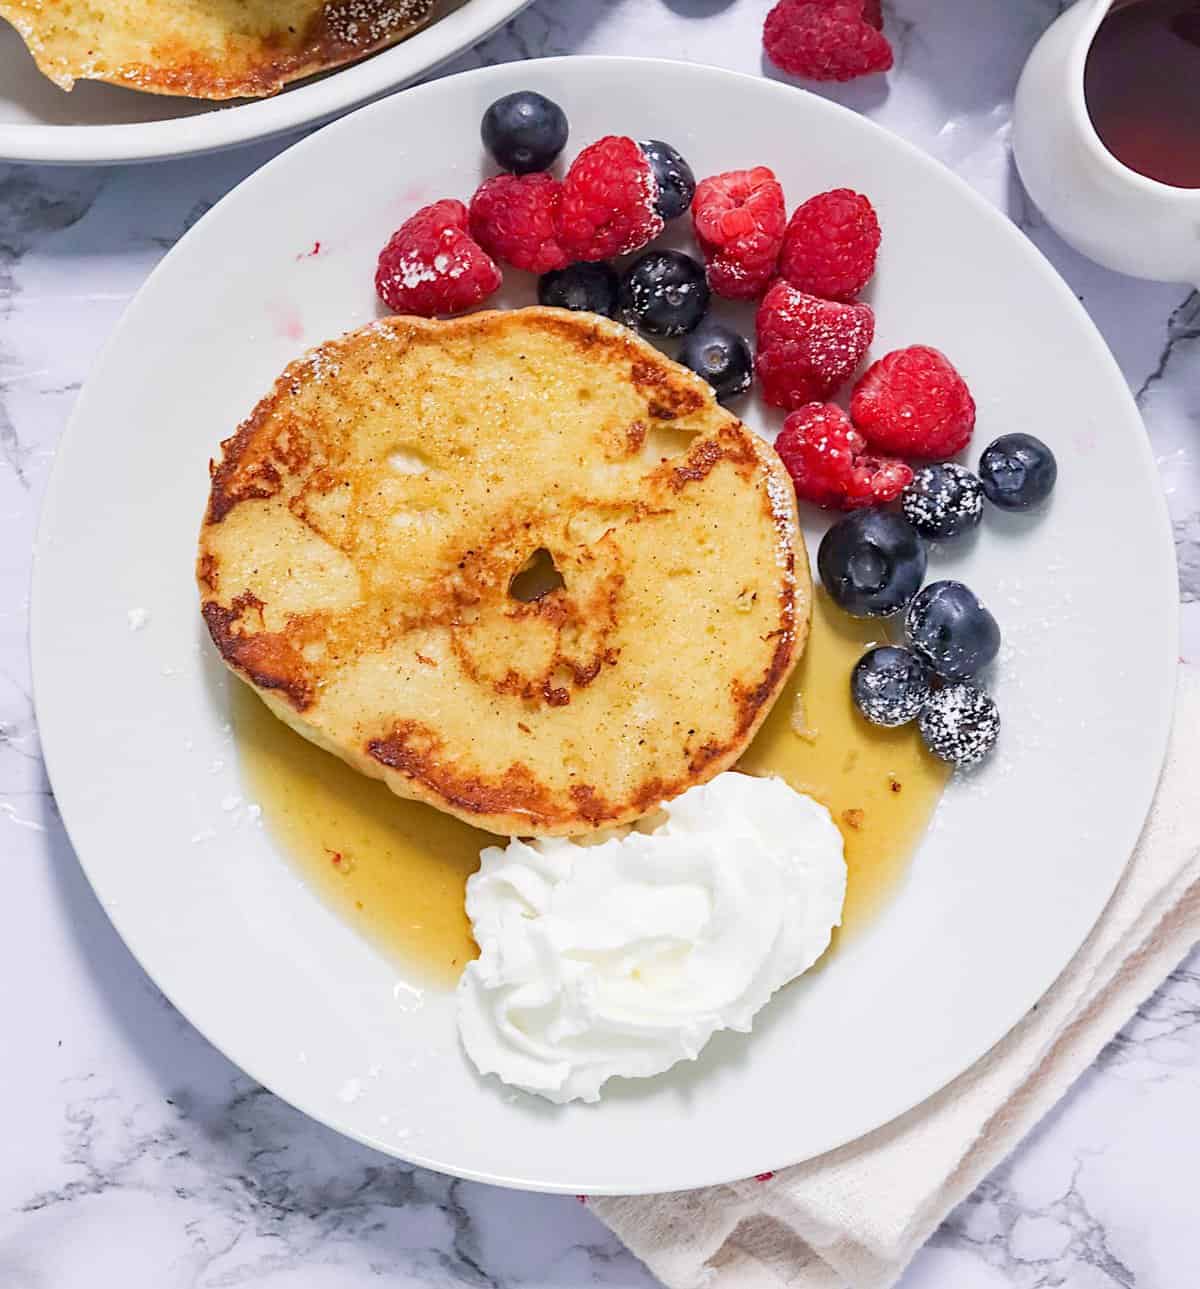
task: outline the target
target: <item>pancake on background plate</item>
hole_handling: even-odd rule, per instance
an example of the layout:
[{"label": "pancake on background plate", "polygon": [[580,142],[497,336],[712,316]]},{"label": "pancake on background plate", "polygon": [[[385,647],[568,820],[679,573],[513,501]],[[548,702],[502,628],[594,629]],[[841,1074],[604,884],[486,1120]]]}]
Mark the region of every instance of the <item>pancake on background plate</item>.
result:
[{"label": "pancake on background plate", "polygon": [[392,788],[498,834],[567,835],[629,821],[734,764],[760,725],[804,649],[811,606],[809,569],[789,478],[773,449],[717,403],[708,384],[608,318],[529,307],[441,321],[391,317],[319,346],[287,369],[214,461],[197,567],[203,615],[223,660],[292,728]]},{"label": "pancake on background plate", "polygon": [[436,0],[102,0],[0,0],[0,16],[11,22],[24,39],[42,73],[66,91],[79,79],[97,80],[152,93],[217,100],[273,95],[293,80],[346,64],[401,40],[428,21]]}]

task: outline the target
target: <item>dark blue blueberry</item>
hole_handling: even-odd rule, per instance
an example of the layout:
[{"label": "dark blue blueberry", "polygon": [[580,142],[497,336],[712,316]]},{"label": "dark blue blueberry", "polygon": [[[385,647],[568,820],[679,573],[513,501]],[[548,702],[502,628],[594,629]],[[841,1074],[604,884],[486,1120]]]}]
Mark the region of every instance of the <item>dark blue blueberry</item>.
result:
[{"label": "dark blue blueberry", "polygon": [[918,717],[918,727],[923,740],[931,752],[941,759],[961,768],[977,764],[991,751],[997,740],[1001,723],[998,709],[993,699],[979,688],[964,682],[945,686],[931,695]]},{"label": "dark blue blueberry", "polygon": [[703,265],[687,254],[673,250],[655,250],[642,255],[629,266],[621,281],[621,308],[624,322],[652,335],[664,337],[681,335],[696,329],[707,309],[710,294]]},{"label": "dark blue blueberry", "polygon": [[1054,455],[1048,446],[1034,436],[1022,433],[1012,433],[998,438],[986,448],[981,458],[979,469],[983,489],[989,501],[1001,509],[1013,511],[1026,510],[1043,502],[1053,490],[1057,476],[1057,464]]},{"label": "dark blue blueberry", "polygon": [[556,103],[534,91],[524,90],[508,94],[493,102],[484,114],[481,125],[481,135],[484,146],[502,168],[518,175],[547,169],[563,150],[568,138],[568,123],[566,115]]},{"label": "dark blue blueberry", "polygon": [[913,480],[904,490],[901,499],[902,512],[923,536],[933,539],[946,539],[955,537],[974,528],[980,522],[983,508],[983,490],[979,479],[964,467],[952,462],[921,466],[915,471]]},{"label": "dark blue blueberry", "polygon": [[722,401],[746,392],[751,386],[753,375],[753,361],[750,347],[745,338],[733,329],[709,319],[685,337],[679,349],[678,360],[705,379],[714,389],[718,399]]},{"label": "dark blue blueberry", "polygon": [[907,724],[917,717],[929,696],[931,688],[930,672],[924,662],[908,650],[893,646],[878,646],[866,652],[856,665],[851,675],[851,691],[854,702],[864,717],[873,724],[890,727]]},{"label": "dark blue blueberry", "polygon": [[686,212],[690,206],[695,193],[696,181],[691,167],[678,151],[670,145],[659,140],[639,141],[639,146],[649,162],[658,186],[657,212],[665,220],[674,219]]},{"label": "dark blue blueberry", "polygon": [[937,674],[947,680],[966,680],[994,659],[999,649],[1001,637],[996,620],[968,587],[957,581],[947,580],[931,583],[914,598],[909,608],[905,625],[908,645],[930,665]]},{"label": "dark blue blueberry", "polygon": [[538,280],[538,298],[540,304],[577,311],[589,311],[612,318],[616,316],[620,285],[618,275],[610,265],[600,262],[576,262],[563,269],[544,273]]},{"label": "dark blue blueberry", "polygon": [[825,533],[818,550],[818,569],[822,582],[835,603],[854,616],[885,616],[903,609],[917,592],[925,575],[927,556],[925,545],[913,526],[901,515],[877,510],[863,510],[852,513],[836,523]]}]

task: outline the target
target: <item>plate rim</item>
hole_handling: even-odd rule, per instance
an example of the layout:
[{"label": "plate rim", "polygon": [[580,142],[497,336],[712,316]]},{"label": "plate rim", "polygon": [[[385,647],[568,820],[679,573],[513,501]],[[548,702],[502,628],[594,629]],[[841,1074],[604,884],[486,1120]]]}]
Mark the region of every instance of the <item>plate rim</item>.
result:
[{"label": "plate rim", "polygon": [[377,98],[397,91],[487,38],[526,7],[532,0],[466,0],[465,4],[440,17],[393,46],[266,98],[239,102],[202,113],[153,121],[95,125],[10,122],[0,124],[0,162],[71,166],[146,163],[209,154],[268,140],[307,127],[318,127]]},{"label": "plate rim", "polygon": [[[1156,572],[1165,582],[1166,639],[1160,680],[1164,698],[1152,737],[1157,753],[1143,764],[1127,789],[1137,808],[1120,848],[1131,854],[1143,830],[1164,765],[1174,712],[1179,655],[1180,607],[1177,594],[1177,560],[1166,496],[1140,410],[1104,337],[1076,295],[1039,248],[1008,217],[948,166],[877,122],[835,102],[782,82],[720,67],[670,59],[604,55],[566,55],[537,61],[550,67],[586,63],[643,75],[655,67],[681,65],[698,75],[732,83],[746,82],[780,98],[801,92],[835,115],[844,113],[906,154],[910,161],[948,179],[981,216],[1020,244],[1029,262],[1072,311],[1123,392],[1126,412],[1132,412],[1143,429],[1136,446],[1154,486],[1156,516],[1141,515],[1141,523],[1157,528],[1164,558]],[[607,1195],[646,1195],[729,1183],[743,1178],[719,1167],[692,1180],[648,1185],[642,1180],[596,1185],[581,1177],[565,1182],[542,1182],[456,1165],[412,1148],[396,1148],[333,1121],[303,1097],[284,1096],[252,1068],[227,1052],[155,978],[125,928],[126,910],[111,908],[101,892],[103,882],[74,841],[75,830],[84,831],[70,807],[56,795],[63,827],[90,885],[124,944],[156,987],[200,1034],[237,1067],[295,1109],[336,1132],[393,1158],[466,1180],[541,1193]],[[44,609],[49,594],[42,589],[43,558],[63,460],[78,429],[96,377],[148,287],[227,199],[324,133],[359,127],[353,118],[383,109],[379,102],[362,107],[289,146],[237,184],[178,241],[144,280],[97,354],[57,444],[42,500],[33,553],[30,606],[30,655],[35,711],[47,684],[41,644],[49,632]],[[991,1038],[948,1073],[940,1065],[919,1096],[899,1096],[879,1119],[857,1137],[838,1142],[800,1160],[784,1157],[765,1160],[754,1171],[776,1171],[860,1140],[898,1120],[958,1080],[1007,1037],[1037,1001],[1050,990],[1074,958],[1110,902],[1127,864],[1117,869],[1096,914],[1078,938],[1061,944],[1055,971],[1032,996],[1015,1001]],[[512,63],[473,68],[408,90],[414,96],[443,92],[445,84],[461,79],[512,76]],[[43,758],[53,791],[57,744],[53,736],[42,742]]]}]

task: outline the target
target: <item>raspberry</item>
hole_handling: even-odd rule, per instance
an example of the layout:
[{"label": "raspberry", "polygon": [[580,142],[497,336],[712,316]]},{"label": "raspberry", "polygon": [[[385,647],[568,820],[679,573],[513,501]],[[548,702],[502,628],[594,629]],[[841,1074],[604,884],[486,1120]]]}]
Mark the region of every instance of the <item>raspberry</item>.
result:
[{"label": "raspberry", "polygon": [[558,242],[557,219],[561,203],[562,184],[548,174],[540,172],[521,175],[501,174],[487,180],[477,190],[470,204],[470,230],[473,237],[489,254],[518,268],[539,274],[564,268],[570,260]]},{"label": "raspberry", "polygon": [[892,47],[881,31],[882,13],[875,0],[780,0],[766,17],[763,33],[764,48],[771,61],[782,70],[793,75],[827,81],[846,81],[866,74],[885,71],[893,65]]},{"label": "raspberry", "polygon": [[578,153],[563,182],[559,222],[559,242],[570,260],[599,261],[637,250],[655,238],[665,225],[656,208],[658,188],[648,159],[634,140],[623,136],[606,136]]},{"label": "raspberry", "polygon": [[448,198],[422,208],[397,229],[379,255],[375,279],[376,291],[392,311],[428,317],[459,312],[474,306],[498,289],[502,280],[498,267],[468,234],[468,211],[462,202]]},{"label": "raspberry", "polygon": [[850,409],[854,423],[874,448],[907,456],[942,460],[960,451],[971,439],[975,421],[975,403],[965,382],[943,353],[930,347],[919,345],[893,351],[870,366],[854,387]]},{"label": "raspberry", "polygon": [[901,461],[867,455],[867,441],[855,429],[844,411],[835,405],[812,402],[788,415],[774,445],[793,481],[798,497],[826,508],[849,510],[886,504],[896,499],[912,480],[914,471]]},{"label": "raspberry", "polygon": [[758,352],[755,364],[766,402],[791,410],[809,402],[826,399],[849,378],[862,359],[874,336],[874,314],[868,305],[857,303],[847,304],[825,301],[801,292],[780,279],[770,288],[758,309],[756,324]]},{"label": "raspberry", "polygon": [[761,165],[750,170],[733,171],[707,178],[698,184],[691,208],[695,232],[706,259],[708,282],[715,292],[730,299],[751,299],[760,296],[775,274],[775,268],[786,225],[786,210],[782,188],[769,168]]},{"label": "raspberry", "polygon": [[811,197],[796,209],[788,224],[779,263],[780,274],[798,289],[828,299],[847,301],[855,298],[873,275],[881,234],[875,211],[867,197],[848,189],[837,189]]}]

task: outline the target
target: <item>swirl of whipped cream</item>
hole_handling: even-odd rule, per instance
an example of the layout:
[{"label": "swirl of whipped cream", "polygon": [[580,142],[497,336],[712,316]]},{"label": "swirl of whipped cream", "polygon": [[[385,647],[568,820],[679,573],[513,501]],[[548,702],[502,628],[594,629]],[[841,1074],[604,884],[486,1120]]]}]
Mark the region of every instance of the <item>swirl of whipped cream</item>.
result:
[{"label": "swirl of whipped cream", "polygon": [[780,781],[726,772],[664,806],[665,823],[586,844],[564,839],[520,840],[482,850],[480,870],[468,880],[466,907],[481,954],[463,973],[458,990],[458,1025],[467,1054],[481,1072],[556,1102],[598,1099],[602,1084],[612,1076],[647,1077],[697,1055],[718,1029],[745,1031],[774,991],[809,968],[823,953],[841,916],[846,879],[842,837],[825,807]]}]

